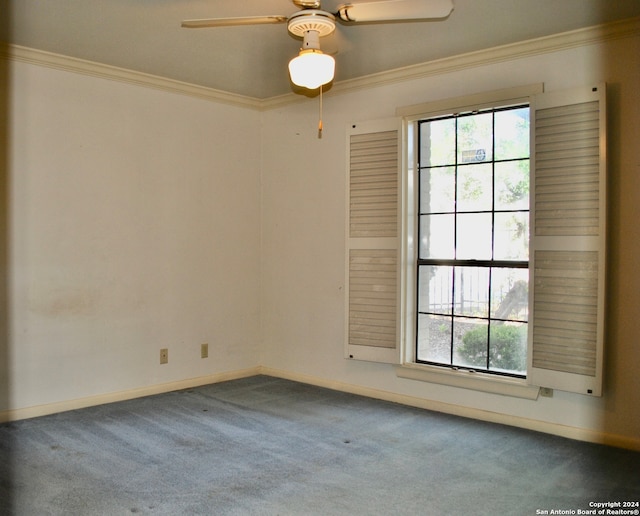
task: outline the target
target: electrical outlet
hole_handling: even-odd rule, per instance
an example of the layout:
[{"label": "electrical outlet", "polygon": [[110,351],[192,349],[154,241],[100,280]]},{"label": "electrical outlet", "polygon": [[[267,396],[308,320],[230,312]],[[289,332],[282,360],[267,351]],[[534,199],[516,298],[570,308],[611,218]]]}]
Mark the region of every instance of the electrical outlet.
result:
[{"label": "electrical outlet", "polygon": [[208,358],[208,343],[204,343],[202,344],[201,345],[201,358]]},{"label": "electrical outlet", "polygon": [[550,388],[541,387],[539,392],[541,397],[549,397],[549,398],[553,397],[553,390],[554,389]]},{"label": "electrical outlet", "polygon": [[168,362],[168,348],[162,348],[160,351],[160,364],[167,364]]}]

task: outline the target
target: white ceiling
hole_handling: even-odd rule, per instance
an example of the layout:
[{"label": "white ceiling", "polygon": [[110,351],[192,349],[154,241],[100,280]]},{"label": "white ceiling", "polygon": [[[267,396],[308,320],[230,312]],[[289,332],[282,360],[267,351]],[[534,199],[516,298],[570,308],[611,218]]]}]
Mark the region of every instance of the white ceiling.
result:
[{"label": "white ceiling", "polygon": [[[261,99],[292,92],[287,73],[287,62],[297,54],[301,42],[287,33],[286,24],[202,29],[184,29],[180,27],[181,19],[257,15],[288,15],[298,10],[289,0],[0,0],[0,41],[142,72]],[[321,40],[323,51],[336,53],[336,80],[340,81],[459,54],[595,25],[640,15],[640,0],[454,0],[454,10],[447,20],[350,26],[339,25],[336,33]],[[323,0],[323,10],[332,11],[345,0]]]}]

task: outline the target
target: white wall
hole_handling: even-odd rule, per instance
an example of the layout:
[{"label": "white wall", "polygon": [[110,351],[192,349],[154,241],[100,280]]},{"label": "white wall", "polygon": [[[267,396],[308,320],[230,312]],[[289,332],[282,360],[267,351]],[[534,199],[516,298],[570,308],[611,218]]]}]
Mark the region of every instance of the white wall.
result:
[{"label": "white wall", "polygon": [[[639,219],[640,192],[635,181],[640,170],[637,151],[640,92],[640,43],[637,37],[456,71],[340,95],[324,97],[324,138],[316,138],[317,102],[312,100],[265,113],[263,140],[265,159],[263,182],[263,365],[295,378],[305,378],[316,383],[353,386],[422,399],[455,411],[480,410],[535,427],[560,429],[566,426],[585,431],[590,436],[608,436],[606,440],[640,448],[640,390],[635,379],[640,368],[639,327],[637,308],[640,304],[640,271],[637,265],[640,246],[635,227]],[[548,91],[601,82],[609,82],[610,194],[610,247],[605,397],[595,398],[556,391],[553,397],[529,401],[398,378],[390,365],[344,360],[344,298],[346,127],[351,123],[394,116],[395,107],[516,86],[544,82]]]},{"label": "white wall", "polygon": [[[258,366],[259,362],[260,144],[260,113],[143,87],[11,61],[9,73],[9,112],[8,132],[10,285],[7,372],[5,408],[16,409],[100,395]],[[159,366],[159,349],[169,348],[169,364]],[[200,343],[208,343],[210,359],[200,359]]]}]

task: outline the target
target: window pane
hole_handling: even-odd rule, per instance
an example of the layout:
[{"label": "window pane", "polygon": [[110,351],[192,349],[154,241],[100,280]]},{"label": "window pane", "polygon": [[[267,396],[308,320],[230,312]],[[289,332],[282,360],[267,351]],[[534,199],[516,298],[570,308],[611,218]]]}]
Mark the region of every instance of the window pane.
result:
[{"label": "window pane", "polygon": [[431,213],[442,213],[446,212],[453,213],[455,210],[454,197],[455,187],[455,169],[452,167],[429,169],[420,172],[420,212],[424,214]]},{"label": "window pane", "polygon": [[511,213],[495,213],[495,220],[494,259],[501,260],[520,260],[524,261],[528,260],[529,252],[528,244],[529,240],[529,212],[515,212]]},{"label": "window pane", "polygon": [[453,339],[454,352],[453,359],[454,365],[475,368],[487,369],[487,349],[488,321],[462,318],[454,318],[453,334],[454,340]]},{"label": "window pane", "polygon": [[470,165],[458,167],[457,190],[457,212],[480,211],[491,211],[492,207],[492,192],[493,188],[492,169],[491,164],[484,164],[480,165]]},{"label": "window pane", "polygon": [[491,317],[496,319],[528,321],[528,289],[529,273],[528,269],[492,268],[491,275]]},{"label": "window pane", "polygon": [[492,151],[493,145],[492,138],[493,134],[492,125],[492,113],[484,113],[475,115],[460,117],[458,119],[458,163],[474,163],[493,160]]},{"label": "window pane", "polygon": [[455,119],[451,118],[450,119],[438,120],[420,124],[420,167],[451,165],[455,163]]},{"label": "window pane", "polygon": [[452,308],[453,276],[453,268],[448,266],[420,266],[418,270],[418,280],[419,284],[418,291],[418,311],[423,312],[429,312],[439,314],[451,314]]},{"label": "window pane", "polygon": [[453,314],[488,318],[489,308],[489,268],[485,267],[455,267],[454,292],[455,302]]},{"label": "window pane", "polygon": [[515,374],[526,374],[526,363],[527,323],[510,323],[500,324],[492,321],[490,328],[490,351],[489,370]]},{"label": "window pane", "polygon": [[457,216],[456,255],[456,259],[481,259],[486,260],[491,259],[492,228],[491,213],[473,214],[460,214]]},{"label": "window pane", "polygon": [[522,108],[505,111],[495,112],[495,159],[499,160],[523,158],[529,158],[530,137],[529,128],[529,107]]},{"label": "window pane", "polygon": [[495,210],[529,210],[529,193],[530,189],[529,166],[529,160],[503,162],[495,164]]},{"label": "window pane", "polygon": [[419,258],[426,259],[426,258],[449,259],[454,258],[454,215],[424,215],[420,217],[420,233]]},{"label": "window pane", "polygon": [[417,360],[435,362],[447,364],[451,364],[451,318],[441,316],[418,314],[418,335]]}]

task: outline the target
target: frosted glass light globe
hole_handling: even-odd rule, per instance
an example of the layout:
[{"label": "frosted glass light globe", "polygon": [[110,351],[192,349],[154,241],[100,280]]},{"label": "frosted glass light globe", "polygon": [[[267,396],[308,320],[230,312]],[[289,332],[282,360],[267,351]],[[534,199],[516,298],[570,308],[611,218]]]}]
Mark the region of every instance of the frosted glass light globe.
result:
[{"label": "frosted glass light globe", "polygon": [[289,71],[292,82],[296,85],[310,89],[314,89],[318,88],[322,85],[329,83],[333,79],[335,71],[335,61],[333,57],[325,54],[318,49],[310,49],[308,50],[302,50],[299,55],[290,61],[289,66]]}]

